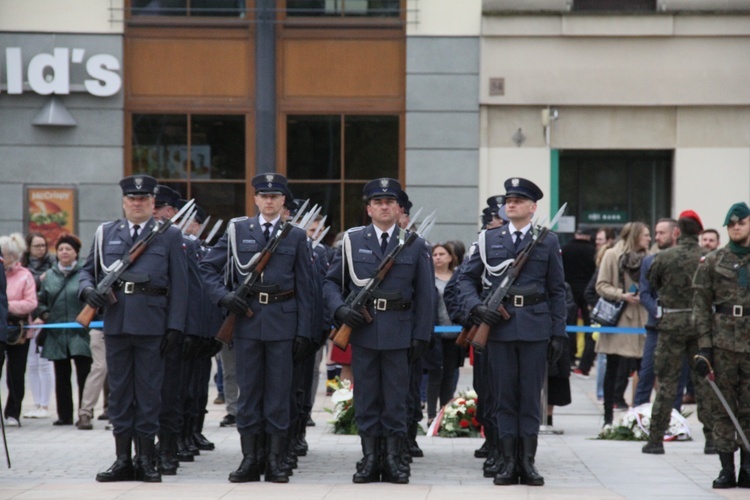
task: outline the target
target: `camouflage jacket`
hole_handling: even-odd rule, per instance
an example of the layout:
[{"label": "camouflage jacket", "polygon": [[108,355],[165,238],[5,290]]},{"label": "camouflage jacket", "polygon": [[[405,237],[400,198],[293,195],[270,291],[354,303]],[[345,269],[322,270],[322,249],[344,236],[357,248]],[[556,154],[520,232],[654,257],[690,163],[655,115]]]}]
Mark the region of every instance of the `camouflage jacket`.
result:
[{"label": "camouflage jacket", "polygon": [[680,236],[676,246],[666,249],[657,254],[647,276],[652,288],[657,292],[659,301],[663,312],[661,317],[658,321],[657,328],[661,331],[669,330],[687,337],[698,336],[693,327],[691,311],[692,307],[692,280],[704,252],[698,244],[698,238],[694,236]]},{"label": "camouflage jacket", "polygon": [[750,306],[750,289],[739,287],[739,270],[743,267],[750,265],[750,257],[740,257],[730,251],[727,246],[708,254],[698,268],[693,280],[693,315],[694,323],[699,335],[699,345],[702,349],[715,347],[736,352],[750,352],[750,316],[735,317],[731,314],[714,313],[713,306],[742,306],[746,311]]}]

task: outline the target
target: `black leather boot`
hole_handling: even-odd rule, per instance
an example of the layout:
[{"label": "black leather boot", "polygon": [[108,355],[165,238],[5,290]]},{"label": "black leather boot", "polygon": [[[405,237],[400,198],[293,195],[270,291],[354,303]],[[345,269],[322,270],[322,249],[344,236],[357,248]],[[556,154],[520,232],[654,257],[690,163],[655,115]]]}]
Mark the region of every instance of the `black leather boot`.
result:
[{"label": "black leather boot", "polygon": [[722,489],[733,488],[737,486],[737,482],[735,477],[734,454],[733,452],[718,452],[722,468],[718,477],[718,478],[713,481],[712,488],[717,489]]},{"label": "black leather boot", "polygon": [[205,417],[205,413],[201,413],[199,416],[194,419],[193,426],[193,441],[199,450],[210,451],[215,450],[215,444],[209,441],[202,433]]},{"label": "black leather boot", "polygon": [[256,450],[258,439],[258,435],[240,435],[243,458],[237,470],[231,472],[228,478],[230,482],[236,483],[247,482],[255,482],[260,481],[260,469],[258,465]]},{"label": "black leather boot", "polygon": [[353,476],[353,483],[360,484],[375,482],[379,482],[380,478],[380,474],[377,447],[377,437],[369,437],[361,436],[361,443],[363,454],[363,459],[357,463],[357,471]]},{"label": "black leather boot", "polygon": [[256,456],[259,470],[263,473],[265,472],[268,452],[268,443],[267,436],[264,432],[257,435],[256,446]]},{"label": "black leather boot", "polygon": [[410,426],[408,432],[408,452],[411,457],[424,457],[424,451],[420,448],[416,439],[418,433],[419,423],[413,421]]},{"label": "black leather boot", "polygon": [[101,472],[96,475],[96,481],[101,482],[133,481],[135,477],[134,465],[131,456],[132,438],[129,436],[115,436],[116,450],[116,460],[107,471]]},{"label": "black leather boot", "polygon": [[398,436],[388,436],[386,439],[386,453],[382,470],[382,481],[400,484],[407,484],[409,480],[408,474],[399,469],[399,452],[402,438]]},{"label": "black leather boot", "polygon": [[180,433],[182,434],[176,436],[176,456],[179,462],[194,462],[194,456],[189,450],[184,439],[183,434],[185,433]]},{"label": "black leather boot", "polygon": [[190,454],[194,456],[199,456],[200,452],[193,438],[193,425],[195,418],[192,416],[184,417],[182,431],[183,435],[183,439],[186,447]]},{"label": "black leather boot", "polygon": [[176,457],[176,444],[177,438],[176,434],[168,432],[161,432],[159,436],[157,468],[162,475],[176,475],[177,471],[178,461]]},{"label": "black leather boot", "polygon": [[750,488],[750,452],[747,451],[741,448],[740,451],[740,468],[737,481],[737,486],[743,488]]},{"label": "black leather boot", "polygon": [[296,431],[293,442],[293,450],[296,456],[301,457],[306,456],[309,448],[306,439],[307,416],[302,414],[296,423]]},{"label": "black leather boot", "polygon": [[504,462],[500,448],[500,447],[497,443],[493,444],[488,445],[489,455],[483,466],[483,475],[487,478],[493,478],[504,469]]},{"label": "black leather boot", "polygon": [[265,481],[277,483],[285,483],[289,482],[289,476],[280,468],[280,462],[283,458],[287,450],[286,435],[279,435],[273,434],[268,436],[269,442],[269,451],[266,460]]},{"label": "black leather boot", "polygon": [[492,447],[494,446],[494,444],[491,427],[487,426],[484,426],[485,440],[481,447],[474,451],[474,458],[488,458]]},{"label": "black leather boot", "polygon": [[520,483],[530,486],[544,486],[544,478],[539,473],[535,467],[535,457],[537,449],[538,437],[536,436],[521,437],[521,446],[519,450],[520,456],[519,472],[520,478]]},{"label": "black leather boot", "polygon": [[514,437],[504,437],[500,439],[500,449],[503,465],[502,469],[495,477],[493,481],[494,485],[514,485],[518,484],[519,480],[517,461],[517,455],[516,451],[518,439]]},{"label": "black leather boot", "polygon": [[136,442],[135,473],[135,478],[137,481],[150,482],[162,482],[161,474],[154,468],[155,456],[155,448],[154,437],[147,438],[137,437]]}]

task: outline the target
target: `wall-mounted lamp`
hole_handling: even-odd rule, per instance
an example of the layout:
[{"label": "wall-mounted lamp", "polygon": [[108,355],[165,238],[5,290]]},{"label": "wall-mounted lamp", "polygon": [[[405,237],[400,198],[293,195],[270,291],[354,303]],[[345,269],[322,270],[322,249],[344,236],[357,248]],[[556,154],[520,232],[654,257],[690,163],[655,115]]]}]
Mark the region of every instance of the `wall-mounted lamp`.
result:
[{"label": "wall-mounted lamp", "polygon": [[526,139],[526,137],[523,133],[521,128],[519,127],[516,132],[515,132],[511,138],[514,143],[515,143],[517,147],[520,147]]},{"label": "wall-mounted lamp", "polygon": [[35,117],[32,123],[36,126],[44,126],[67,127],[76,126],[77,122],[59,99],[53,95],[44,105]]}]

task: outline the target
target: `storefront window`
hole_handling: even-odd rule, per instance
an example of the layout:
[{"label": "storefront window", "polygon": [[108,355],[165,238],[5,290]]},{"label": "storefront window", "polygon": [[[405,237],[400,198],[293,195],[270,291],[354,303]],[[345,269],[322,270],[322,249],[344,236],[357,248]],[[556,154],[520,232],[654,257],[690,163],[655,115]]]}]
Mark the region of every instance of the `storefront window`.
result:
[{"label": "storefront window", "polygon": [[321,16],[338,17],[345,16],[349,17],[356,16],[379,17],[400,17],[400,0],[287,0],[286,5],[286,17],[308,17]]},{"label": "storefront window", "polygon": [[225,220],[245,214],[246,160],[245,115],[171,115],[133,114],[132,118],[131,165],[133,174],[143,173],[153,176],[160,182],[176,189],[186,198],[195,197],[197,201],[207,212]]},{"label": "storefront window", "polygon": [[245,0],[132,0],[131,14],[134,16],[177,16],[182,17],[186,16],[193,17],[244,17],[245,13]]},{"label": "storefront window", "polygon": [[653,228],[659,218],[670,216],[671,198],[671,175],[672,152],[665,151],[561,151],[560,156],[560,202],[568,202],[567,214],[575,216],[578,226],[594,228],[605,226],[620,227],[628,221],[639,221],[647,223]]},{"label": "storefront window", "polygon": [[304,198],[323,206],[323,213],[328,215],[327,224],[333,224],[330,235],[347,228],[367,223],[362,194],[363,185],[373,178],[384,177],[398,178],[399,152],[399,116],[323,115],[289,115],[287,119],[287,175],[295,197]]}]

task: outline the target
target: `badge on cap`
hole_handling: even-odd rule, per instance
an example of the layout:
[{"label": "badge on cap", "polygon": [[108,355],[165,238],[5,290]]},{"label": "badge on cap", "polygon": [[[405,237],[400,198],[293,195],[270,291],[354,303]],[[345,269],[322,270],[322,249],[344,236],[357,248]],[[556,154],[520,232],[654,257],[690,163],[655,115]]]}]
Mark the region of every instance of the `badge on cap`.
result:
[{"label": "badge on cap", "polygon": [[381,188],[385,188],[384,189],[388,188],[389,184],[389,180],[384,178],[385,179],[380,179],[379,183],[380,183]]},{"label": "badge on cap", "polygon": [[272,183],[274,178],[274,174],[266,174],[265,177],[267,183],[269,183],[269,187],[271,187],[271,183]]},{"label": "badge on cap", "polygon": [[513,178],[511,181],[511,185],[514,187],[518,187],[520,183],[520,182],[518,178]]},{"label": "badge on cap", "polygon": [[134,183],[137,190],[141,190],[143,186],[143,178],[141,177],[135,177],[134,179]]}]

